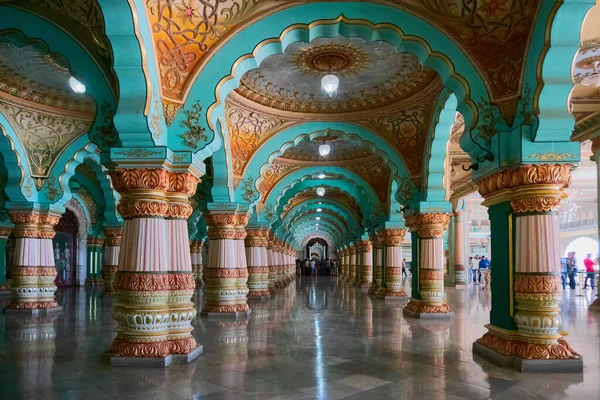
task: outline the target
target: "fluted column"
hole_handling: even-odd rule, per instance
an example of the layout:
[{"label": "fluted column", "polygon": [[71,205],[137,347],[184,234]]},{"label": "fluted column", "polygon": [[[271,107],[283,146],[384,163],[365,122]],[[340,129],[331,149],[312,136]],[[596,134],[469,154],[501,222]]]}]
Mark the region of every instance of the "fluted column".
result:
[{"label": "fluted column", "polygon": [[275,263],[276,262],[274,248],[275,250],[275,244],[273,232],[269,231],[268,239],[267,244],[267,253],[268,265],[269,269],[268,276],[269,283],[268,285],[269,291],[272,295],[275,291],[275,286],[277,274]]},{"label": "fluted column", "polygon": [[203,284],[202,250],[203,246],[203,242],[200,240],[190,240],[190,254],[192,267],[196,288],[201,288]]},{"label": "fluted column", "polygon": [[282,242],[278,239],[274,239],[273,254],[275,273],[275,288],[280,289],[284,287],[283,276],[283,261],[281,252]]},{"label": "fluted column", "polygon": [[15,226],[13,233],[16,240],[15,245],[13,263],[11,270],[12,284],[10,288],[13,295],[12,300],[7,308],[6,312],[25,312],[33,314],[61,311],[62,309],[55,300],[55,293],[57,289],[55,284],[56,270],[52,245],[52,239],[55,234],[54,228],[59,222],[60,214],[47,210],[36,210],[18,211],[14,210],[9,213],[11,219]]},{"label": "fluted column", "polygon": [[373,248],[372,244],[370,240],[362,240],[359,244],[360,258],[361,280],[361,284],[360,286],[363,291],[368,291],[372,285],[373,277]]},{"label": "fluted column", "polygon": [[464,286],[468,285],[467,271],[465,265],[466,263],[464,251],[464,245],[465,237],[464,232],[465,230],[464,211],[456,211],[453,213],[454,221],[454,273],[455,286]]},{"label": "fluted column", "polygon": [[255,297],[260,298],[269,296],[269,263],[267,251],[269,229],[262,229],[252,228],[246,230],[247,235],[245,240],[246,248],[246,254],[248,269],[248,289],[249,287],[248,297],[251,298]]},{"label": "fluted column", "polygon": [[87,262],[86,285],[97,285],[103,283],[101,276],[102,252],[102,248],[104,243],[104,239],[99,237],[88,236],[87,241]]},{"label": "fluted column", "polygon": [[383,277],[382,275],[383,271],[382,267],[383,263],[383,252],[382,248],[383,244],[381,238],[377,235],[372,235],[371,240],[373,247],[374,276],[373,283],[370,288],[368,294],[371,295],[376,295],[376,294],[382,286]]},{"label": "fluted column", "polygon": [[6,280],[7,266],[6,259],[7,261],[6,249],[8,241],[8,238],[12,231],[12,227],[0,226],[0,293],[10,291]]},{"label": "fluted column", "polygon": [[345,254],[346,252],[344,248],[342,248],[338,250],[339,263],[339,279],[342,280],[346,280],[347,276],[347,270],[346,265]]},{"label": "fluted column", "polygon": [[385,277],[385,282],[377,293],[377,297],[393,300],[404,300],[408,297],[402,286],[402,245],[406,231],[406,229],[400,228],[390,228],[382,231],[383,243],[385,247],[385,257],[383,261]]},{"label": "fluted column", "polygon": [[453,313],[446,301],[444,290],[444,275],[443,264],[444,258],[443,237],[450,220],[450,214],[426,213],[406,216],[406,225],[418,234],[419,247],[418,265],[413,267],[413,279],[418,279],[418,295],[413,291],[411,299],[403,311],[407,315],[420,318],[453,318]]},{"label": "fluted column", "polygon": [[103,261],[103,278],[104,282],[103,295],[114,295],[114,286],[115,276],[118,269],[119,258],[121,242],[121,228],[104,228],[105,242]]},{"label": "fluted column", "polygon": [[479,190],[489,208],[492,230],[492,310],[487,333],[473,345],[473,351],[497,362],[515,366],[523,371],[583,371],[582,358],[566,341],[561,330],[562,321],[560,304],[563,296],[559,258],[559,222],[556,213],[566,195],[563,189],[571,184],[571,165],[559,164],[539,164],[535,165],[522,165],[514,169],[501,171],[479,182]]},{"label": "fluted column", "polygon": [[356,253],[356,249],[353,244],[350,244],[350,246],[348,249],[348,266],[349,274],[348,283],[353,284],[355,283],[357,278],[356,271],[357,270],[356,265],[357,267],[356,258],[357,260]]},{"label": "fluted column", "polygon": [[116,298],[112,316],[117,321],[116,336],[109,350],[112,365],[121,366],[151,365],[166,366],[175,358],[188,363],[201,353],[202,349],[191,334],[194,328],[190,325],[196,314],[192,298],[195,286],[191,266],[187,226],[187,220],[193,211],[188,198],[193,195],[199,180],[198,176],[189,172],[174,172],[159,168],[118,168],[111,172],[114,187],[121,195],[118,211],[124,220],[122,229],[121,250],[119,254],[119,266],[115,276],[114,287]]},{"label": "fluted column", "polygon": [[210,244],[208,251],[208,261],[204,273],[206,301],[202,314],[215,315],[231,315],[236,316],[240,313],[248,313],[249,309],[246,300],[248,292],[247,282],[248,274],[244,242],[246,236],[245,227],[250,217],[246,213],[211,211],[205,218],[209,228],[208,233]]}]

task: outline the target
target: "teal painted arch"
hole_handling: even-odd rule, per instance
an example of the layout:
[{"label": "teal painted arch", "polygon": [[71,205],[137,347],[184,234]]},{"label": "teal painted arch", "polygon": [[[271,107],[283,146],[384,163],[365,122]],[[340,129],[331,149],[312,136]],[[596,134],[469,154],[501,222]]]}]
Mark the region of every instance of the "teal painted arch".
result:
[{"label": "teal painted arch", "polygon": [[[292,232],[296,229],[298,229],[303,226],[308,225],[321,228],[321,226],[327,225],[333,227],[335,229],[339,236],[343,236],[346,234],[344,225],[342,221],[338,218],[330,215],[326,216],[322,216],[320,220],[316,220],[316,218],[312,215],[307,215],[298,219],[294,224],[289,227],[289,231]],[[320,224],[317,226],[316,224]]]},{"label": "teal painted arch", "polygon": [[[356,181],[341,175],[335,176],[342,179],[315,179],[310,175],[305,175],[297,180],[295,174],[291,174],[276,185],[274,190],[267,200],[267,204],[274,203],[274,210],[276,215],[280,215],[288,201],[300,192],[319,186],[323,187],[327,190],[336,188],[354,198],[361,207],[363,216],[368,217],[371,213],[374,207],[378,202],[376,195],[369,186],[359,186]],[[281,193],[274,201],[270,201],[274,195],[273,193]],[[357,182],[361,183],[362,178]]]},{"label": "teal painted arch", "polygon": [[[254,188],[258,189],[263,174],[276,158],[282,155],[287,150],[298,145],[304,141],[311,141],[319,137],[328,135],[328,130],[341,138],[369,148],[373,154],[379,155],[390,169],[392,178],[398,182],[402,177],[408,179],[409,175],[404,162],[396,151],[385,139],[371,131],[359,125],[347,122],[310,122],[291,127],[276,134],[263,144],[252,157],[242,179],[257,177]],[[419,191],[409,179],[413,194],[417,196]],[[238,200],[242,195],[242,190],[239,186],[235,195]]]},{"label": "teal painted arch", "polygon": [[[4,17],[0,23],[0,40],[6,40],[19,47],[32,45],[43,54],[59,54],[65,61],[70,73],[82,81],[86,86],[86,94],[92,97],[96,103],[96,118],[89,131],[70,143],[62,152],[49,171],[49,180],[57,178],[56,172],[64,168],[63,160],[73,157],[75,152],[79,151],[82,141],[88,142],[88,133],[95,132],[98,127],[104,124],[100,105],[106,103],[110,106],[114,106],[115,101],[108,82],[99,67],[87,52],[70,36],[59,28],[43,19],[23,11],[9,7],[0,6],[0,11]],[[19,181],[20,194],[15,190],[11,188],[12,197],[21,201],[45,203],[52,203],[57,200],[54,195],[56,188],[43,186],[42,190],[30,189],[32,182],[29,166],[22,145],[17,145],[18,138],[12,129],[6,129],[6,125],[10,125],[6,119],[2,117],[2,123],[5,127],[5,137],[12,136],[8,142],[1,145],[2,150],[14,152],[16,157],[5,157],[9,171],[20,173],[21,177],[9,178],[12,182]],[[61,183],[59,190],[59,194],[65,189]]]},{"label": "teal painted arch", "polygon": [[339,241],[332,236],[328,231],[324,230],[314,231],[310,229],[305,229],[289,238],[292,242],[295,249],[299,250],[301,249],[304,255],[305,249],[302,245],[306,238],[311,237],[311,238],[316,237],[321,237],[328,240],[332,243],[334,248]]},{"label": "teal painted arch", "polygon": [[[379,200],[373,187],[361,176],[354,172],[341,166],[331,166],[311,166],[298,169],[287,175],[274,186],[265,200],[265,203],[273,202],[273,197],[279,193],[284,194],[288,188],[296,182],[301,181],[314,181],[314,187],[336,180],[342,180],[347,182],[352,185],[358,186],[363,189],[362,194],[368,195],[368,200],[372,205],[379,204]],[[327,176],[323,179],[317,178],[322,172]],[[356,198],[359,203],[362,198]]]},{"label": "teal painted arch", "polygon": [[10,200],[14,202],[28,202],[26,201],[37,202],[36,192],[33,180],[30,175],[29,163],[22,144],[13,128],[1,112],[0,114],[0,131],[3,136],[0,141],[0,152],[2,153],[4,165],[7,171],[7,181],[5,187],[5,191]]},{"label": "teal painted arch", "polygon": [[447,156],[447,147],[450,139],[452,126],[455,120],[456,114],[457,99],[450,91],[446,90],[441,93],[436,105],[436,110],[438,110],[437,119],[431,126],[428,133],[427,144],[425,158],[423,175],[424,179],[423,193],[422,197],[424,201],[446,201],[446,189],[444,186],[445,165]]},{"label": "teal painted arch", "polygon": [[86,219],[87,225],[87,233],[88,235],[92,235],[94,234],[94,230],[92,224],[92,219],[90,214],[90,210],[88,208],[86,204],[80,196],[76,193],[72,193],[72,199],[74,199],[81,207],[84,213]]},{"label": "teal painted arch", "polygon": [[[151,147],[155,145],[166,145],[167,139],[167,128],[164,118],[163,107],[160,98],[160,80],[149,22],[145,15],[145,2],[141,0],[124,1],[120,0],[97,0],[103,13],[106,34],[112,45],[114,64],[113,68],[119,80],[119,102],[117,111],[113,118],[122,145],[126,147]],[[145,114],[147,97],[151,97],[151,112],[156,116],[159,130],[163,132],[164,138],[153,131]],[[151,82],[152,86],[149,91],[147,82]]]},{"label": "teal painted arch", "polygon": [[351,230],[358,230],[361,226],[355,215],[347,208],[336,202],[324,202],[320,205],[317,201],[309,202],[305,201],[297,205],[287,213],[281,224],[284,225],[291,223],[307,212],[315,211],[318,209],[331,212],[341,216],[348,224]]},{"label": "teal painted arch", "polygon": [[323,217],[333,217],[337,220],[346,225],[344,227],[347,232],[351,234],[353,233],[360,232],[363,230],[361,226],[351,219],[347,219],[343,210],[338,211],[334,208],[329,208],[325,207],[321,209],[324,211],[320,213],[315,210],[317,209],[307,209],[299,210],[292,216],[288,219],[282,223],[282,226],[292,226],[303,217],[308,216],[313,217],[313,218],[318,216]]},{"label": "teal painted arch", "polygon": [[[317,223],[321,224],[321,221],[329,221],[337,225],[337,229],[343,234],[349,232],[349,228],[345,226],[345,221],[340,215],[336,214],[327,214],[312,212],[301,215],[296,219],[285,226],[289,226],[288,230],[293,231],[294,227],[303,223],[303,222],[307,222],[312,223],[316,225]],[[318,217],[321,220],[317,220]]]},{"label": "teal painted arch", "polygon": [[[531,139],[535,142],[569,142],[575,120],[568,108],[568,101],[570,93],[574,85],[572,79],[572,68],[575,56],[581,45],[580,35],[582,23],[587,12],[596,4],[595,0],[564,0],[553,17],[556,2],[542,1],[538,17],[539,22],[536,24],[526,61],[523,92],[521,101],[519,105],[520,111],[513,126],[517,126],[524,122],[522,115],[533,115],[536,99],[538,108],[537,130]],[[549,34],[550,45],[545,54],[546,39]],[[577,152],[578,146],[573,146]],[[541,78],[538,73],[541,69]],[[552,25],[548,26],[548,20]]]},{"label": "teal painted arch", "polygon": [[[489,99],[487,88],[479,73],[461,49],[439,29],[408,12],[389,6],[364,2],[320,2],[300,5],[274,13],[250,25],[231,37],[210,59],[196,78],[185,103],[185,109],[198,101],[209,106],[205,128],[214,130],[220,117],[224,112],[224,101],[229,92],[237,87],[240,79],[247,71],[257,68],[262,60],[271,55],[282,53],[289,44],[298,41],[308,42],[317,37],[356,36],[371,40],[384,40],[390,42],[397,50],[409,52],[417,56],[423,65],[437,71],[445,85],[454,92],[459,100],[459,110],[464,115],[467,124],[471,124],[477,116],[476,105],[471,99]],[[231,68],[231,75],[223,77],[223,68]],[[402,29],[388,22],[402,20]],[[174,124],[184,118],[180,114]],[[214,92],[206,89],[215,87]]]},{"label": "teal painted arch", "polygon": [[325,221],[319,226],[320,230],[316,230],[314,225],[309,222],[305,221],[304,223],[301,223],[295,228],[301,237],[311,233],[316,235],[321,231],[327,232],[337,242],[343,239],[343,233],[339,232],[337,227],[329,222]]}]

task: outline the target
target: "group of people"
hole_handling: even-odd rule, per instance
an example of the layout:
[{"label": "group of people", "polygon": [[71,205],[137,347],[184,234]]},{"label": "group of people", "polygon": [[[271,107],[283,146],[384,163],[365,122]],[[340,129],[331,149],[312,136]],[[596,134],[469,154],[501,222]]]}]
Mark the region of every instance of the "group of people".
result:
[{"label": "group of people", "polygon": [[305,275],[317,276],[318,275],[329,275],[336,276],[338,268],[338,261],[331,259],[326,259],[320,260],[315,258],[309,259],[307,258],[302,261],[297,260],[297,270],[296,274],[299,276],[304,274]]},{"label": "group of people", "polygon": [[483,255],[481,256],[477,255],[469,258],[470,281],[475,285],[485,283],[485,286],[481,289],[484,290],[488,287],[489,278],[488,280],[491,263],[490,260],[487,256]]},{"label": "group of people", "polygon": [[[569,287],[573,290],[576,289],[576,275],[579,269],[577,263],[576,252],[572,251],[567,254],[567,257],[563,265],[563,272],[561,277],[563,289],[566,289],[567,279],[568,278]],[[595,286],[595,271],[600,259],[600,255],[593,259],[591,253],[588,253],[583,262],[586,275],[583,289],[587,289],[589,280],[592,291]]]}]

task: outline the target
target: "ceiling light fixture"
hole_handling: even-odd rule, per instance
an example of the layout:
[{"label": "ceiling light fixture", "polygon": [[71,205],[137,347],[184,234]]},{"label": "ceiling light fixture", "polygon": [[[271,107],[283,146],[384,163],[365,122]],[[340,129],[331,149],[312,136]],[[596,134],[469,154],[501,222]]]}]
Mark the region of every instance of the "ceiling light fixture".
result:
[{"label": "ceiling light fixture", "polygon": [[72,90],[76,93],[85,93],[86,89],[86,86],[77,79],[75,77],[71,76],[69,79],[69,84]]},{"label": "ceiling light fixture", "polygon": [[323,144],[319,146],[319,154],[324,157],[328,155],[330,152],[331,148],[330,146],[326,144]]},{"label": "ceiling light fixture", "polygon": [[593,70],[594,68],[594,72],[581,80],[581,84],[585,86],[594,87],[600,87],[600,72],[598,69],[600,65],[600,61],[596,61],[595,60]]},{"label": "ceiling light fixture", "polygon": [[320,196],[324,196],[325,192],[325,188],[321,187],[318,187],[316,190],[317,195]]},{"label": "ceiling light fixture", "polygon": [[337,95],[337,90],[339,86],[339,79],[337,76],[330,74],[324,76],[321,80],[321,89],[327,93],[327,94],[330,98],[336,95]]},{"label": "ceiling light fixture", "polygon": [[323,210],[321,208],[317,208],[316,210],[317,212],[321,212]]},{"label": "ceiling light fixture", "polygon": [[321,218],[320,217],[316,217],[316,220],[320,220]]},{"label": "ceiling light fixture", "polygon": [[320,173],[318,176],[319,179],[323,179],[325,178],[325,174],[324,173]]}]

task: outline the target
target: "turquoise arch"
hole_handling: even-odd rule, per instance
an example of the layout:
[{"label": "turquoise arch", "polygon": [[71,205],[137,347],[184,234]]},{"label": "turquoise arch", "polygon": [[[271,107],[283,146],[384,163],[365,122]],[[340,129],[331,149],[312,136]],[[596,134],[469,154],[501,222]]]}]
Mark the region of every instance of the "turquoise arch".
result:
[{"label": "turquoise arch", "polygon": [[[575,123],[573,115],[568,110],[568,97],[574,85],[572,79],[572,65],[576,54],[581,45],[580,33],[583,20],[589,9],[597,3],[593,0],[563,0],[552,21],[552,14],[556,6],[555,2],[545,1],[541,2],[538,20],[545,21],[551,20],[552,24],[550,28],[546,23],[537,23],[533,35],[526,61],[524,81],[524,90],[528,84],[531,89],[528,99],[531,109],[537,98],[539,111],[537,131],[530,140],[537,142],[568,142]],[[544,57],[544,49],[548,28],[549,32],[550,45]],[[524,110],[524,103],[522,99],[519,106],[522,111],[534,111]],[[517,125],[523,122],[522,118],[518,118],[513,125]],[[538,76],[538,67],[541,67],[541,77]],[[525,98],[528,94],[524,93],[521,98]]]},{"label": "turquoise arch", "polygon": [[[348,234],[349,229],[345,227],[345,220],[341,216],[337,214],[321,213],[317,213],[313,211],[309,211],[311,212],[304,213],[288,223],[286,226],[289,226],[289,230],[293,231],[294,227],[306,221],[314,221],[314,224],[319,223],[322,221],[330,221],[338,225],[337,229],[338,228],[342,234]],[[318,221],[316,220],[317,216],[318,217],[322,218]]]},{"label": "turquoise arch", "polygon": [[339,239],[331,235],[328,229],[318,230],[314,230],[307,228],[298,233],[294,235],[289,235],[287,240],[292,243],[293,246],[297,249],[299,249],[301,245],[305,238],[310,237],[323,237],[327,238],[334,244],[339,243]]},{"label": "turquoise arch", "polygon": [[348,220],[344,211],[338,208],[328,207],[323,207],[323,211],[329,211],[325,213],[316,213],[314,209],[308,209],[298,210],[294,215],[289,217],[286,221],[283,222],[282,226],[292,226],[304,216],[309,215],[313,217],[320,216],[325,216],[332,217],[331,213],[335,214],[333,217],[343,223],[347,223],[348,226],[345,230],[345,234],[351,235],[358,232],[359,233],[362,231],[361,226],[356,223],[356,221]]},{"label": "turquoise arch", "polygon": [[[159,76],[149,21],[144,15],[146,6],[142,0],[97,0],[102,10],[105,23],[105,32],[112,45],[114,64],[113,68],[119,80],[120,92],[118,108],[113,120],[118,131],[121,142],[125,147],[150,147],[167,144],[167,128],[164,118],[163,107],[160,98]],[[155,138],[149,123],[148,118],[144,113],[148,96],[152,97],[152,105],[157,108],[158,123],[165,137]],[[154,83],[148,94],[147,81]],[[136,29],[140,37],[136,36]],[[142,53],[145,52],[145,60]]]},{"label": "turquoise arch", "polygon": [[[409,176],[404,163],[398,154],[384,138],[359,125],[346,122],[308,122],[283,130],[272,137],[257,150],[247,166],[243,179],[250,177],[258,178],[255,184],[256,190],[262,179],[262,175],[275,159],[280,156],[288,149],[296,146],[303,141],[310,140],[327,135],[327,129],[333,130],[336,135],[340,135],[344,139],[366,146],[375,154],[379,155],[390,168],[392,177],[397,180],[401,176],[408,178]],[[241,202],[242,190],[239,186],[235,193],[235,198]],[[411,181],[412,188],[415,196],[418,195],[418,190]]]},{"label": "turquoise arch", "polygon": [[[185,108],[189,108],[197,101],[210,106],[205,128],[217,127],[217,121],[224,112],[224,99],[230,91],[236,88],[240,79],[247,71],[257,68],[262,60],[271,55],[280,53],[291,43],[298,41],[307,42],[316,37],[357,36],[370,40],[386,40],[400,50],[415,54],[425,66],[436,70],[442,78],[444,85],[454,92],[459,100],[459,110],[469,125],[477,118],[476,106],[471,99],[490,99],[483,80],[461,49],[441,31],[419,18],[405,11],[388,6],[363,2],[330,2],[299,5],[270,15],[245,28],[229,39],[211,58],[197,77],[186,100]],[[223,68],[233,68],[231,77],[223,77]],[[402,30],[388,22],[402,20]],[[314,21],[329,20],[326,24],[314,24]],[[215,91],[206,90],[215,86],[214,82],[219,82]],[[184,117],[180,114],[174,124],[178,123]],[[297,25],[298,21],[304,21],[307,25]],[[345,18],[361,20],[348,22]],[[372,24],[386,24],[379,27]]]},{"label": "turquoise arch", "polygon": [[[0,36],[18,46],[23,46],[35,43],[37,48],[44,52],[60,54],[67,62],[71,73],[81,78],[86,86],[86,93],[96,100],[97,114],[96,119],[89,132],[95,132],[97,127],[104,123],[100,113],[100,104],[105,101],[114,106],[115,101],[109,85],[100,69],[86,51],[73,39],[63,31],[50,23],[29,13],[9,7],[0,6],[3,17],[0,27]],[[5,157],[6,165],[10,175],[16,173],[21,176],[9,177],[10,182],[19,182],[20,194],[12,190],[11,200],[46,203],[53,203],[57,201],[47,197],[47,190],[46,186],[38,193],[34,186],[31,196],[23,192],[22,187],[31,182],[28,165],[24,151],[21,145],[17,145],[18,139],[13,129],[7,129],[8,121],[2,117],[2,123],[5,127],[5,135],[11,139],[7,142],[2,140],[1,150],[14,151],[17,157]],[[74,157],[74,153],[80,150],[83,141],[88,142],[88,135],[83,134],[63,150],[49,172],[50,177],[58,177],[57,172],[64,168],[63,160]],[[62,192],[66,187],[62,182],[58,189]],[[20,159],[23,170],[18,165]]]},{"label": "turquoise arch", "polygon": [[440,96],[435,108],[439,111],[437,118],[431,125],[426,143],[429,147],[426,147],[423,176],[425,180],[423,200],[427,201],[444,201],[446,198],[446,189],[444,186],[444,167],[447,155],[447,148],[456,114],[457,99],[450,91],[444,90]]},{"label": "turquoise arch", "polygon": [[[306,236],[306,233],[311,232],[314,234],[322,230],[328,233],[338,242],[343,240],[343,234],[339,231],[337,227],[330,222],[325,219],[319,226],[320,230],[316,230],[314,223],[307,221],[298,224],[294,229],[297,230],[300,236]],[[291,231],[290,233],[292,236],[293,234]]]},{"label": "turquoise arch", "polygon": [[[373,190],[358,176],[361,179],[355,180],[342,175],[337,179],[312,179],[312,175],[306,175],[300,170],[287,176],[274,187],[266,203],[274,205],[275,214],[278,215],[283,211],[283,206],[295,195],[307,189],[322,186],[328,189],[337,188],[347,193],[357,201],[361,207],[364,216],[369,216],[373,208],[378,202],[377,197]],[[275,200],[276,193],[280,193]],[[361,185],[357,187],[357,183]]]},{"label": "turquoise arch", "polygon": [[293,223],[297,218],[307,212],[314,211],[320,208],[334,213],[342,217],[348,224],[351,230],[358,229],[360,225],[353,213],[346,208],[338,204],[326,202],[320,205],[316,202],[308,203],[310,202],[304,202],[297,205],[291,210],[287,214],[281,223],[285,225],[289,223]]},{"label": "turquoise arch", "polygon": [[90,211],[81,197],[77,193],[73,193],[72,195],[72,199],[76,200],[79,204],[83,210],[87,223],[87,235],[94,234],[94,230],[92,224],[92,219],[90,213]]}]

